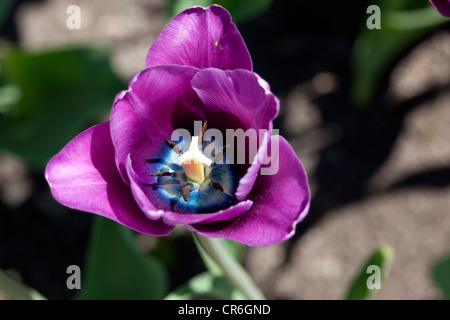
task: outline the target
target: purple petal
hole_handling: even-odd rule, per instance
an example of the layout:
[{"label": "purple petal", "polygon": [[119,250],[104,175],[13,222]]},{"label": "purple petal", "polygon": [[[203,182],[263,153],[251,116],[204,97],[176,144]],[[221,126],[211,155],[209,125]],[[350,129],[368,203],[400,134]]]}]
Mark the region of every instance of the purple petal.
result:
[{"label": "purple petal", "polygon": [[257,154],[254,158],[252,163],[247,170],[244,176],[240,179],[238,187],[235,193],[235,195],[238,200],[242,200],[246,198],[252,189],[257,178],[262,164],[262,160],[267,153],[270,138],[272,129],[272,124],[270,129],[264,137],[261,143]]},{"label": "purple petal", "polygon": [[289,239],[295,232],[295,225],[304,218],[309,210],[310,194],[306,174],[299,160],[289,144],[284,138],[277,136],[273,136],[270,143],[275,143],[279,137],[278,170],[274,175],[259,175],[254,187],[248,198],[254,202],[253,206],[248,211],[237,218],[232,220],[207,224],[197,224],[189,226],[194,230],[205,236],[212,237],[219,237],[238,241],[251,246],[262,246],[275,244]]},{"label": "purple petal", "polygon": [[[198,94],[205,106],[205,115],[208,121],[208,126],[222,129],[222,133],[230,129],[256,130],[258,153],[267,145],[267,139],[272,129],[272,121],[279,112],[279,101],[270,91],[270,87],[263,79],[253,72],[242,70],[225,71],[217,69],[205,69],[198,72],[191,81],[194,89]],[[246,152],[247,165],[245,169],[245,173],[241,179],[235,195],[239,201],[245,199],[252,188],[261,164],[259,160],[260,154],[248,155],[248,145]],[[254,159],[248,162],[248,158]]]},{"label": "purple petal", "polygon": [[114,161],[114,149],[110,135],[110,125],[108,121],[90,128],[80,134],[70,142],[56,155],[51,159],[46,168],[45,175],[55,199],[64,205],[74,209],[94,213],[113,220],[139,232],[159,236],[169,234],[173,227],[165,224],[161,221],[151,221],[146,218],[135,202],[128,186],[126,186],[120,176]]},{"label": "purple petal", "polygon": [[126,159],[129,153],[133,156],[157,158],[164,147],[164,139],[169,139],[174,130],[189,125],[193,125],[194,121],[204,119],[201,102],[189,82],[199,69],[183,66],[158,66],[141,71],[131,79],[128,90],[122,92],[116,96],[111,113],[111,134],[113,143],[116,150],[116,163],[125,182],[129,185],[129,180],[126,176]]},{"label": "purple petal", "polygon": [[164,222],[170,225],[183,224],[195,224],[200,223],[202,224],[228,220],[235,218],[241,215],[247,211],[252,206],[253,202],[249,200],[246,200],[228,208],[223,210],[218,211],[214,213],[188,214],[179,214],[172,212],[165,212],[162,218]]},{"label": "purple petal", "polygon": [[242,68],[243,69],[252,70],[252,63],[250,55],[242,38],[236,27],[231,21],[231,16],[225,9],[217,5],[214,5],[207,8],[199,7],[193,7],[186,10],[174,17],[156,39],[150,49],[146,58],[146,67],[168,64],[186,65],[196,67],[201,69],[211,67],[227,70]]},{"label": "purple petal", "polygon": [[164,211],[158,209],[151,203],[149,199],[144,193],[140,187],[135,181],[139,178],[135,172],[132,167],[130,154],[128,155],[126,165],[127,175],[130,180],[130,188],[135,200],[137,204],[147,217],[152,220],[156,220],[160,219],[164,212]]},{"label": "purple petal", "polygon": [[450,17],[450,0],[430,0],[430,1],[440,14],[444,15],[442,16]]},{"label": "purple petal", "polygon": [[[277,98],[268,90],[267,83],[263,80],[255,73],[245,70],[231,70],[226,71],[213,68],[200,70],[191,81],[192,86],[199,96],[205,106],[205,114],[209,124],[213,124],[217,127],[232,128],[241,128],[245,130],[252,128],[257,130],[262,129],[267,129],[270,122],[277,116],[279,109],[279,104]],[[224,119],[224,116],[229,117]]]}]

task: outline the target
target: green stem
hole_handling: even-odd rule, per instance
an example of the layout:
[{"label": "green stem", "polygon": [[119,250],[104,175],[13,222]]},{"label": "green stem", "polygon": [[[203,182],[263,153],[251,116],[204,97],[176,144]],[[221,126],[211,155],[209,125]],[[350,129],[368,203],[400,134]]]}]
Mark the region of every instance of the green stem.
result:
[{"label": "green stem", "polygon": [[239,290],[250,300],[264,300],[265,298],[262,292],[255,284],[247,272],[230,254],[221,243],[220,239],[204,237],[194,232],[193,233],[194,237],[201,247],[222,270],[224,275],[230,282],[234,286]]},{"label": "green stem", "polygon": [[8,275],[2,270],[0,268],[0,290],[6,294],[9,298],[17,300],[47,300],[41,294],[34,290],[17,281]]}]

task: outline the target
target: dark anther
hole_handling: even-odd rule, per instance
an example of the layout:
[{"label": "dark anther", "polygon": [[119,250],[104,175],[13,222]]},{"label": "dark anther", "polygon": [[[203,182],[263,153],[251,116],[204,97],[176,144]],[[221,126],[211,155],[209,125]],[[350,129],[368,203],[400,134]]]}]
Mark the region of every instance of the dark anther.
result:
[{"label": "dark anther", "polygon": [[215,154],[212,160],[214,162],[216,162],[220,160],[223,156],[226,151],[226,149],[230,146],[228,145],[227,145],[223,147],[222,148],[219,152]]},{"label": "dark anther", "polygon": [[218,190],[222,192],[224,192],[224,191],[223,187],[219,183],[212,181],[212,186],[213,188]]},{"label": "dark anther", "polygon": [[199,139],[199,144],[200,146],[203,142],[203,140],[204,134],[207,128],[207,122],[206,119],[203,123],[201,133]]},{"label": "dark anther", "polygon": [[167,139],[165,141],[166,145],[170,147],[175,152],[178,154],[180,154],[182,150],[181,149],[178,144],[175,143]]},{"label": "dark anther", "polygon": [[183,186],[182,191],[183,198],[187,203],[189,199],[189,193],[192,188],[190,185],[188,185],[184,187]]},{"label": "dark anther", "polygon": [[150,176],[170,176],[173,174],[170,172],[157,172],[159,173],[154,173],[148,175]]}]

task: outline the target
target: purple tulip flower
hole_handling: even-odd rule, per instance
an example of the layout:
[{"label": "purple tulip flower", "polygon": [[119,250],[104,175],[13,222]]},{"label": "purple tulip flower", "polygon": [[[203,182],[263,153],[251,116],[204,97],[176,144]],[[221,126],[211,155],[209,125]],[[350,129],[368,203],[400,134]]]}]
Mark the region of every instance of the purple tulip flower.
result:
[{"label": "purple tulip flower", "polygon": [[[131,79],[128,90],[120,92],[114,100],[110,120],[87,129],[72,140],[47,164],[45,175],[53,195],[60,203],[72,208],[97,214],[113,220],[139,232],[156,236],[168,235],[177,223],[208,237],[221,237],[254,246],[271,245],[288,239],[294,234],[296,225],[309,212],[310,194],[306,173],[289,143],[280,136],[271,136],[272,122],[279,110],[279,101],[270,91],[269,85],[252,70],[252,62],[246,46],[229,13],[222,7],[214,5],[208,8],[192,7],[175,16],[157,38],[147,54],[145,69]],[[257,139],[257,152],[252,160],[242,164],[223,164],[202,154],[197,143],[203,136],[193,130],[194,121],[207,121],[207,127],[216,129],[225,134],[227,129],[266,130],[267,134]],[[279,146],[272,151],[271,158],[279,161],[278,170],[273,174],[262,175],[261,170],[269,166],[264,160],[273,143]],[[190,144],[185,141],[176,142],[170,141],[172,133],[179,128],[185,128],[194,136]],[[249,155],[249,146],[244,146],[245,155]],[[176,154],[182,147],[185,153]]]},{"label": "purple tulip flower", "polygon": [[429,0],[439,13],[443,15],[443,16],[450,17],[450,0]]}]

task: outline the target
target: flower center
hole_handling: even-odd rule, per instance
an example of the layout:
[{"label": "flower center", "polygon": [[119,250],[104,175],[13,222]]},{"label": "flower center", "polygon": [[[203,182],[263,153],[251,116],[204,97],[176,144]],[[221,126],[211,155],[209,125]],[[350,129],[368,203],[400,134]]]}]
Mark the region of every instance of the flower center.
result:
[{"label": "flower center", "polygon": [[[169,210],[180,213],[206,213],[224,209],[235,204],[237,200],[234,196],[238,183],[237,171],[234,165],[218,163],[226,151],[227,145],[215,153],[212,160],[202,153],[203,139],[206,129],[206,120],[201,131],[196,135],[192,136],[189,146],[186,151],[187,142],[176,143],[166,139],[165,144],[172,150],[168,152],[163,152],[159,168],[159,172],[149,174],[149,176],[157,177],[156,181],[148,185],[152,191],[147,193],[157,205],[158,209]],[[172,151],[178,154],[178,159],[174,162]],[[182,149],[186,150],[183,154]]]},{"label": "flower center", "polygon": [[203,183],[205,179],[205,171],[203,166],[210,167],[212,163],[212,160],[206,157],[199,149],[199,136],[193,136],[188,150],[179,157],[177,162],[179,166],[183,166],[185,171],[186,176],[188,181],[199,183]]}]

